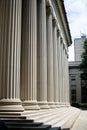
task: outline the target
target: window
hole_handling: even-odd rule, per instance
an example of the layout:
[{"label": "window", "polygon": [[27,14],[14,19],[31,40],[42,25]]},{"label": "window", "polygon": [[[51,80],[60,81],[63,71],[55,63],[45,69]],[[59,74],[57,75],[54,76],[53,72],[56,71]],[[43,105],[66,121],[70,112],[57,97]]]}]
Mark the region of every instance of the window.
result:
[{"label": "window", "polygon": [[71,76],[71,80],[75,80],[75,76]]},{"label": "window", "polygon": [[75,94],[76,96],[76,90],[74,88],[72,91],[71,89],[71,94]]},{"label": "window", "polygon": [[71,78],[71,80],[75,80],[75,78]]},{"label": "window", "polygon": [[76,100],[76,95],[73,95],[71,100],[73,101],[71,102],[75,102]]},{"label": "window", "polygon": [[71,85],[72,89],[73,87],[76,88],[76,85]]}]

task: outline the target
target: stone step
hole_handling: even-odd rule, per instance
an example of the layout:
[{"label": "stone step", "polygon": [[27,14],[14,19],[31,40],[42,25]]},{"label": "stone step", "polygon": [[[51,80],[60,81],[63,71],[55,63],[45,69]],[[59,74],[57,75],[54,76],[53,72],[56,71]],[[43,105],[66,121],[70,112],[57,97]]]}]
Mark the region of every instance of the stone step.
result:
[{"label": "stone step", "polygon": [[[62,115],[66,113],[65,109],[64,111],[63,109],[61,112],[57,110],[55,110],[52,114],[50,111],[50,113],[39,116],[40,115],[36,116],[33,116],[33,118],[31,117],[28,119],[32,118],[33,119],[36,121],[40,121],[43,122],[49,120],[50,119],[54,119],[52,118],[55,117],[56,114],[57,117]],[[51,118],[49,118],[49,117],[50,117]]]},{"label": "stone step", "polygon": [[19,127],[17,126],[21,127],[19,126],[23,127],[21,126],[25,127],[23,126],[28,127],[32,127],[30,126],[34,127],[38,127],[42,125],[43,123],[38,122],[40,123],[36,122],[31,123],[29,122],[24,122],[26,123],[22,122],[21,123],[17,122],[19,123],[15,122],[6,122],[4,123],[8,126],[15,126]]},{"label": "stone step", "polygon": [[6,130],[7,128],[7,127],[4,121],[0,120],[0,130]]},{"label": "stone step", "polygon": [[62,128],[71,128],[72,127],[74,123],[77,119],[79,116],[81,111],[79,109],[79,111],[75,113],[68,118],[67,117],[67,121],[66,119],[65,122],[62,126]]},{"label": "stone step", "polygon": [[30,117],[35,118],[33,119],[40,117],[38,118],[43,117],[41,118],[48,116],[49,116],[57,112],[58,113],[59,111],[59,113],[63,112],[64,109],[60,109],[56,108],[58,109],[54,108],[56,109],[47,110],[44,112],[32,113],[31,112],[28,116],[27,114],[27,118],[32,118]]},{"label": "stone step", "polygon": [[57,127],[58,126],[62,126],[60,125],[56,125],[56,126],[54,125],[57,123],[61,121],[63,121],[64,117],[65,119],[68,114],[69,113],[67,113],[64,114],[60,116],[60,117],[56,115],[53,119],[50,120],[45,122],[47,124],[48,123],[52,125],[54,128],[54,126]]},{"label": "stone step", "polygon": [[33,120],[22,120],[24,119],[20,120],[15,120],[17,119],[13,120],[8,120],[10,119],[6,120],[1,120],[2,123],[3,121],[2,129],[6,128],[5,129],[7,128],[9,130],[15,130],[13,129],[20,130],[61,130],[61,128],[59,127],[52,128],[51,125],[44,125],[43,123],[37,122],[33,122]]},{"label": "stone step", "polygon": [[24,119],[22,120],[26,119],[26,116],[22,116],[10,115],[0,115],[0,121],[1,119],[5,120],[3,119],[9,120],[9,119],[13,120],[17,119],[15,120],[19,120],[22,119],[20,120]]},{"label": "stone step", "polygon": [[65,113],[61,113],[63,114],[57,114],[49,118],[44,119],[44,123],[48,124],[49,122],[52,126],[56,121],[59,121],[56,119],[62,119],[60,118],[64,117]]},{"label": "stone step", "polygon": [[[37,110],[35,114],[35,111],[30,113],[30,115],[26,116],[28,115],[24,116],[26,115],[21,115],[23,116],[21,119],[19,115],[17,119],[14,115],[11,119],[11,117],[9,118],[8,119],[6,115],[6,118],[0,118],[5,121],[9,128],[10,129],[14,129],[12,128],[19,129],[24,129],[24,130],[32,128],[31,130],[40,130],[38,129],[46,130],[44,129],[49,130],[49,129],[52,130],[57,130],[57,129],[59,130],[59,126],[60,128],[61,126],[62,130],[66,128],[66,130],[71,126],[73,122],[72,123],[72,119],[74,121],[77,117],[79,113],[80,110],[76,108],[71,107],[67,108],[61,108],[49,109],[51,110],[47,109],[43,111],[40,111],[40,109],[37,113]],[[50,126],[48,125],[51,124],[49,125],[53,126],[48,129],[48,127],[46,129],[46,126]],[[34,119],[34,123],[33,121]],[[71,123],[68,123],[69,122]]]},{"label": "stone step", "polygon": [[54,127],[52,128],[48,129],[50,130],[61,130],[61,128],[59,127]]},{"label": "stone step", "polygon": [[70,128],[63,128],[65,129],[60,129],[63,130],[70,130]]},{"label": "stone step", "polygon": [[44,118],[43,117],[41,118],[37,117],[39,118],[35,121],[39,121],[44,122],[44,123],[53,125],[52,121],[53,122],[55,123],[55,121],[57,121],[64,117],[66,113],[67,115],[68,111],[69,110],[65,111],[67,110],[63,111],[60,113],[58,111],[53,114],[54,115],[51,114],[49,119],[49,116]]},{"label": "stone step", "polygon": [[73,125],[71,129],[72,130],[87,130],[87,110],[81,110],[81,112]]},{"label": "stone step", "polygon": [[54,127],[61,126],[61,128],[71,128],[71,126],[72,126],[74,121],[75,121],[78,116],[80,112],[80,111],[81,110],[77,109],[78,110],[72,109],[72,111],[70,111],[64,118],[60,118],[62,119],[53,125]]},{"label": "stone step", "polygon": [[11,127],[13,126],[8,126],[8,129],[11,130],[16,130],[14,129],[19,130],[49,130],[51,127],[51,125],[41,125],[43,126],[35,127],[24,127],[26,126],[22,127],[24,126],[17,127],[19,126],[15,126]]},{"label": "stone step", "polygon": [[21,120],[14,119],[14,120],[9,119],[5,120],[7,119],[2,119],[2,121],[4,121],[8,123],[33,123],[33,120],[29,119],[30,120],[27,119],[25,120],[21,119],[23,120],[19,119]]}]

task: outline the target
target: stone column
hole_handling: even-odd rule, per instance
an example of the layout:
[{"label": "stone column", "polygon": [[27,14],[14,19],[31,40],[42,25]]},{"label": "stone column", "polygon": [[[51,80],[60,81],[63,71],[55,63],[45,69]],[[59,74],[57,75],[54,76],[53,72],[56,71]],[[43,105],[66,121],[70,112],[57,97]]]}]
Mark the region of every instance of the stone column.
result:
[{"label": "stone column", "polygon": [[65,71],[64,73],[65,69],[63,68],[65,68],[64,55],[64,45],[63,40],[62,38],[61,49],[62,55],[62,59],[60,60],[62,60],[61,64],[63,65],[61,65],[62,69],[61,68],[62,76],[62,105],[66,104],[65,103],[65,97],[64,99],[65,91],[65,82],[64,84],[65,75],[64,77]]},{"label": "stone column", "polygon": [[66,81],[67,83],[66,76],[66,63],[65,58],[66,54],[65,45],[64,47],[63,56],[64,54],[63,58],[64,60],[63,66],[64,64],[64,85],[63,92],[64,98],[63,96],[64,100],[63,98],[64,104],[66,104],[66,100],[67,90],[67,85]]},{"label": "stone column", "polygon": [[65,72],[63,71],[65,71],[65,67],[64,54],[64,43],[62,41],[62,73],[63,85],[63,89],[62,87],[63,95],[62,93],[63,99],[63,105],[65,101],[64,94],[65,96],[65,82],[64,84],[65,75],[64,77]]},{"label": "stone column", "polygon": [[37,1],[35,0],[23,0],[23,8],[22,13],[23,11],[22,20],[22,39],[21,56],[21,98],[23,101],[23,105],[26,110],[31,109],[39,109],[39,106],[37,104]]},{"label": "stone column", "polygon": [[20,48],[21,40],[21,0],[0,0],[0,31],[1,29],[0,38],[0,86],[1,90],[0,101],[0,112],[20,112],[24,110],[21,103],[20,98],[20,52],[21,46]]},{"label": "stone column", "polygon": [[67,56],[68,58],[67,53],[66,51],[65,60],[65,62],[66,66],[65,64],[66,68],[66,102],[67,106],[71,105],[68,103],[70,102],[69,93],[70,92],[69,89],[69,76],[68,67],[68,63]]},{"label": "stone column", "polygon": [[53,65],[54,69],[53,67],[54,71],[54,99],[56,106],[58,103],[59,99],[58,90],[59,92],[58,87],[58,60],[57,47],[57,29],[56,22],[57,21],[53,20]]},{"label": "stone column", "polygon": [[59,55],[60,53],[59,58],[60,59],[59,66],[59,73],[60,77],[59,75],[60,79],[60,103],[61,105],[63,95],[62,94],[62,81],[63,83],[62,78],[62,48],[61,50],[62,46],[62,40],[60,35],[59,42],[59,48],[60,52]]},{"label": "stone column", "polygon": [[60,33],[58,29],[57,32],[57,53],[58,57],[57,55],[58,61],[58,97],[59,101],[58,99],[59,104],[58,102],[57,106],[60,107],[60,89],[61,83],[60,70]]},{"label": "stone column", "polygon": [[63,68],[62,55],[62,37],[61,39],[60,49],[61,51],[61,70],[60,68],[61,72],[60,71],[61,74],[61,106],[63,102]]},{"label": "stone column", "polygon": [[52,30],[53,32],[52,26],[53,28],[52,23],[52,9],[49,5],[47,8],[47,99],[50,107],[52,108],[56,107],[54,104],[54,89],[53,74],[53,41]]},{"label": "stone column", "polygon": [[68,62],[68,54],[66,57],[66,67],[67,79],[67,101],[69,105],[70,100],[69,93],[70,92],[69,89],[69,75]]},{"label": "stone column", "polygon": [[66,76],[65,72],[66,74],[66,69],[65,56],[66,55],[65,52],[65,46],[63,44],[63,96],[64,94],[63,99],[64,105],[66,102],[66,90],[67,92],[66,83]]},{"label": "stone column", "polygon": [[37,32],[37,97],[38,103],[40,106],[40,108],[49,108],[48,104],[47,103],[47,49],[46,34],[46,1],[44,0],[37,0],[37,17],[38,15],[37,22],[37,29],[38,27]]}]

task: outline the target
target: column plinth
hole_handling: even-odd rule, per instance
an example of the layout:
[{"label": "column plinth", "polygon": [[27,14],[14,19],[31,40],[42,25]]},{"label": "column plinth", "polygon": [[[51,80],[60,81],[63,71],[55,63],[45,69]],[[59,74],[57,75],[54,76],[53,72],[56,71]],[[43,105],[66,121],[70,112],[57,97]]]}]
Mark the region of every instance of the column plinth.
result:
[{"label": "column plinth", "polygon": [[27,100],[26,102],[26,100],[22,102],[22,104],[25,110],[36,110],[40,109],[40,108],[37,103],[37,101],[31,101],[33,100],[29,101]]},{"label": "column plinth", "polygon": [[7,0],[1,0],[0,3],[0,28],[2,33],[0,33],[0,45],[1,43],[0,50],[0,88],[1,92],[0,97],[0,112],[21,112],[25,109],[22,106],[22,104],[20,98],[20,54],[21,46],[20,48],[21,40],[21,7],[22,5],[21,0],[11,0],[5,1]]},{"label": "column plinth", "polygon": [[1,99],[0,102],[0,112],[21,112],[25,109],[23,109],[21,101],[18,99]]}]

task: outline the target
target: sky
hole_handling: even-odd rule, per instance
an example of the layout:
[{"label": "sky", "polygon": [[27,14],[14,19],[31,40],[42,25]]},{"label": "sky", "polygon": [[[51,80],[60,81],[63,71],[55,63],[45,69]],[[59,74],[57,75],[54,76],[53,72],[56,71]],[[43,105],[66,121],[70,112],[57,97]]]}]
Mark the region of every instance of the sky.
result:
[{"label": "sky", "polygon": [[82,34],[83,36],[83,34],[87,35],[87,0],[64,0],[65,7],[67,15],[69,26],[72,38],[72,44],[69,48],[69,61],[74,61],[74,39],[76,38],[80,38]]}]

